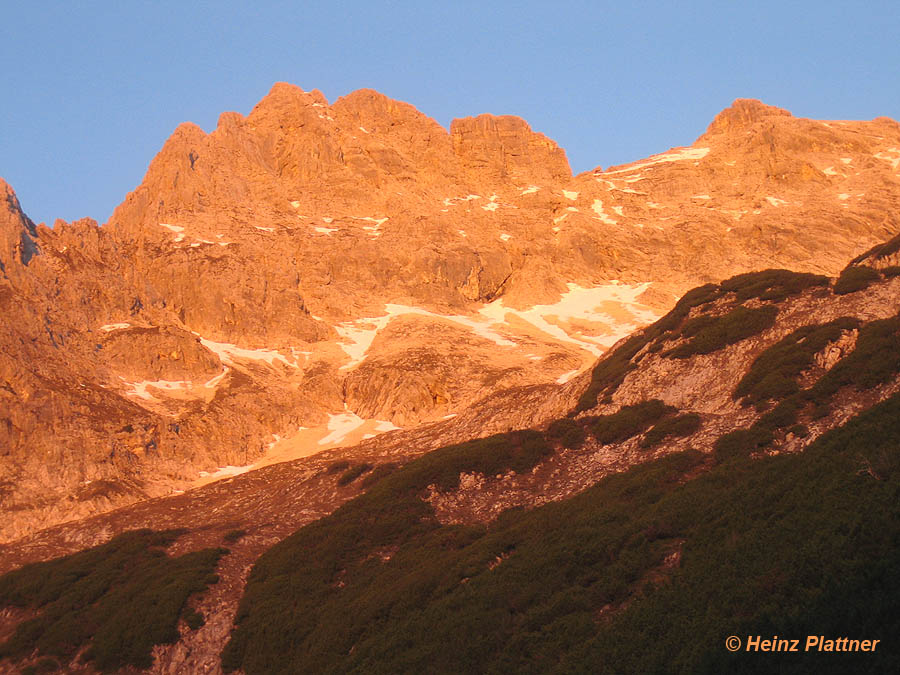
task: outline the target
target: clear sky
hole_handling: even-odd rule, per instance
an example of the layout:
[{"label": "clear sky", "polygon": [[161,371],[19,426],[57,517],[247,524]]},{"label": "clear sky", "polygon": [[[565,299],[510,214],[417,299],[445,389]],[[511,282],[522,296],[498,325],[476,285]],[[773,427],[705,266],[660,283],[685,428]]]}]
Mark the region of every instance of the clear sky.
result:
[{"label": "clear sky", "polygon": [[140,181],[151,159],[178,124],[190,120],[211,132],[221,111],[249,112],[275,81],[289,81],[307,90],[318,88],[331,100],[364,86],[410,103],[446,127],[452,118],[484,113],[517,114],[565,148],[574,172],[624,163],[694,141],[719,111],[739,97],[757,98],[802,116],[824,119],[868,119],[884,115],[900,120],[900,0],[703,2],[619,0],[615,2],[464,0],[286,2],[89,0],[57,2],[3,0],[0,22],[0,60],[4,73],[0,111],[0,174],[11,184],[34,221],[92,217],[102,222]]}]

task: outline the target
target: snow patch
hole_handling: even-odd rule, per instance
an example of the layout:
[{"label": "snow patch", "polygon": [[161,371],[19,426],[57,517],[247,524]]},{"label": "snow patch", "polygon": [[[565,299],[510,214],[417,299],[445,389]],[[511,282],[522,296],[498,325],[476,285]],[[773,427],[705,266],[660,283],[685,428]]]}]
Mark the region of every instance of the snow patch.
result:
[{"label": "snow patch", "polygon": [[397,426],[389,421],[384,421],[376,420],[376,424],[375,429],[376,432],[386,432],[394,430],[398,430],[402,428]]},{"label": "snow patch", "polygon": [[131,327],[131,323],[115,323],[111,324],[107,324],[100,327],[100,330],[108,332],[125,329]]},{"label": "snow patch", "polygon": [[466,326],[478,335],[500,346],[516,346],[515,342],[506,339],[490,328],[494,322],[458,315],[442,315],[416,307],[393,304],[386,304],[386,315],[370,318],[363,318],[334,325],[334,329],[344,341],[337,344],[351,358],[350,362],[341,366],[339,370],[345,370],[353,367],[364,361],[367,352],[379,331],[385,328],[394,317],[411,314],[444,319]]},{"label": "snow patch", "polygon": [[841,158],[840,161],[845,164],[850,164],[852,161],[852,157],[847,157],[849,158]]},{"label": "snow patch", "polygon": [[616,225],[617,221],[608,216],[608,215],[603,209],[603,204],[601,200],[595,199],[592,205],[592,210],[596,213],[599,220],[605,224]]},{"label": "snow patch", "polygon": [[710,150],[709,148],[701,148],[686,147],[674,149],[669,152],[651,156],[648,160],[636,163],[626,168],[610,171],[603,172],[604,175],[608,175],[633,172],[651,166],[663,163],[687,160],[699,160],[706,156]]},{"label": "snow patch", "polygon": [[275,361],[280,361],[289,367],[298,368],[298,363],[289,361],[286,357],[277,351],[268,349],[250,349],[242,348],[230,343],[221,343],[206,339],[194,332],[199,337],[202,345],[217,355],[224,364],[233,365],[235,359],[262,361],[274,366]]},{"label": "snow patch", "polygon": [[334,232],[338,231],[337,228],[316,227],[312,228],[318,233],[329,235]]},{"label": "snow patch", "polygon": [[364,133],[369,134],[370,132],[363,127],[361,126],[357,128]]},{"label": "snow patch", "polygon": [[164,223],[160,223],[160,226],[169,230],[177,234],[176,235],[173,240],[175,242],[181,242],[184,238],[184,227]]},{"label": "snow patch", "polygon": [[[508,314],[512,314],[530,323],[542,331],[564,342],[575,344],[596,356],[639,327],[650,323],[659,318],[658,314],[638,303],[637,297],[650,286],[650,282],[634,285],[623,284],[614,281],[607,284],[590,288],[584,288],[572,283],[568,284],[569,291],[563,294],[559,302],[549,305],[536,305],[527,310],[518,310],[504,306],[502,298],[487,305],[480,310],[481,314],[498,322],[503,322]],[[548,319],[598,322],[615,328],[610,335],[590,336],[582,334],[577,337],[571,336],[555,323],[551,323]],[[604,311],[603,304],[609,301],[622,305],[635,318],[637,323],[624,323]]]},{"label": "snow patch", "polygon": [[900,167],[900,149],[896,148],[888,148],[887,150],[873,155],[876,158],[890,162],[894,170],[897,171]]},{"label": "snow patch", "polygon": [[776,207],[784,205],[788,203],[787,201],[771,196],[767,196],[766,201],[771,205]]},{"label": "snow patch", "polygon": [[363,425],[366,421],[351,412],[346,412],[338,414],[329,414],[329,420],[327,426],[330,433],[318,441],[318,445],[324,445],[341,442],[350,433],[354,430]]},{"label": "snow patch", "polygon": [[565,373],[560,376],[556,379],[556,384],[565,384],[578,374],[580,371],[576,369]]},{"label": "snow patch", "polygon": [[271,227],[255,226],[254,225],[255,229],[268,232],[273,232],[274,228]]},{"label": "snow patch", "polygon": [[525,189],[520,192],[520,195],[524,195],[534,193],[539,191],[541,187],[533,185]]},{"label": "snow patch", "polygon": [[572,191],[562,190],[562,194],[568,199],[571,200],[575,200],[579,197],[579,192],[575,191]]},{"label": "snow patch", "polygon": [[500,233],[499,238],[505,242],[511,239],[511,235],[510,235],[506,233]]}]

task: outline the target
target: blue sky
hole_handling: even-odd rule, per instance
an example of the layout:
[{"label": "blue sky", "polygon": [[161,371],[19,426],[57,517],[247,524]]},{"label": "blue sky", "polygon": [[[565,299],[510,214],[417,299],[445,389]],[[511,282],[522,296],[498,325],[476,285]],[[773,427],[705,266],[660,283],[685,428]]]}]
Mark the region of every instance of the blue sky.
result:
[{"label": "blue sky", "polygon": [[869,119],[882,115],[900,119],[900,1],[644,2],[427,1],[220,2],[45,2],[5,2],[0,37],[4,95],[0,111],[0,174],[15,188],[26,211],[38,222],[89,216],[102,222],[140,181],[150,161],[179,122],[191,120],[210,132],[225,109],[246,114],[276,81],[288,81],[307,89],[319,88],[330,100],[367,86],[410,103],[446,127],[453,118],[486,112],[519,115],[563,146],[575,171],[623,163],[693,141],[720,110],[737,97],[755,97],[801,116],[828,119]]}]

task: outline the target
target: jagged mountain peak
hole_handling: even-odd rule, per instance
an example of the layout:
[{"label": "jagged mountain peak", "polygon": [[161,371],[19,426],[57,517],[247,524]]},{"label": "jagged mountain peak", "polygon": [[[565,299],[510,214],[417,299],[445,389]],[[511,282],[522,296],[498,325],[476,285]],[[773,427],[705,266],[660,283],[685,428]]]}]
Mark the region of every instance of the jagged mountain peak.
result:
[{"label": "jagged mountain peak", "polygon": [[0,177],[0,229],[0,273],[7,274],[15,274],[10,270],[20,265],[27,265],[31,259],[39,250],[35,239],[37,235],[35,225],[24,213],[14,190],[4,179]]},{"label": "jagged mountain peak", "polygon": [[793,117],[789,111],[774,106],[768,105],[758,100],[739,98],[734,101],[732,105],[720,112],[712,121],[701,139],[711,136],[726,133],[736,133],[749,127],[763,119],[771,117]]}]

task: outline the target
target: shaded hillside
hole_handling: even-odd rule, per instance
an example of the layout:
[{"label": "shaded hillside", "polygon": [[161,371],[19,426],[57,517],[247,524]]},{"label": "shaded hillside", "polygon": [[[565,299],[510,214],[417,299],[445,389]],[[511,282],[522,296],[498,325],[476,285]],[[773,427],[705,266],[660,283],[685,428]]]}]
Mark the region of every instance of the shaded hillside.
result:
[{"label": "shaded hillside", "polygon": [[[534,388],[426,432],[401,432],[373,439],[354,451],[251,472],[230,481],[74,525],[22,542],[36,556],[148,522],[191,527],[181,552],[208,547],[229,530],[246,530],[219,565],[221,580],[198,605],[208,623],[196,631],[182,629],[177,645],[157,648],[154,670],[216,668],[224,646],[222,666],[253,672],[417,671],[430,662],[443,672],[658,670],[713,672],[771,669],[771,660],[729,660],[722,643],[728,635],[812,633],[888,641],[898,612],[896,593],[886,582],[897,569],[900,306],[900,280],[882,269],[858,290],[843,292],[835,279],[769,269],[694,289],[658,322],[623,341],[584,376],[555,391]],[[894,664],[896,653],[885,646],[873,655],[844,656],[861,672],[878,672]],[[533,429],[499,433],[516,406],[531,408]],[[832,665],[789,656],[775,666],[798,672]],[[9,616],[0,629],[10,635],[16,616]],[[654,650],[635,635],[654,635]],[[444,447],[422,455],[442,438]],[[226,647],[231,620],[237,625]]]}]

